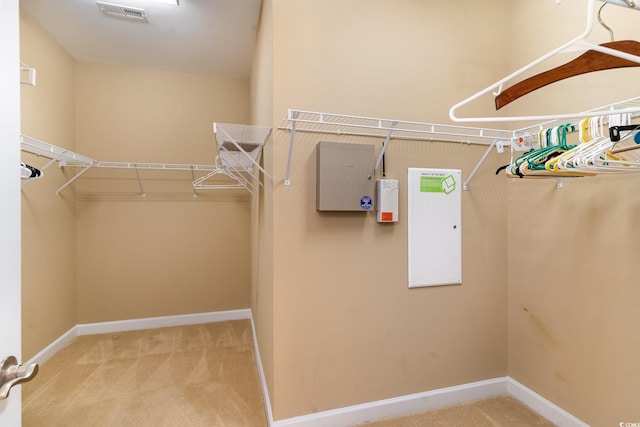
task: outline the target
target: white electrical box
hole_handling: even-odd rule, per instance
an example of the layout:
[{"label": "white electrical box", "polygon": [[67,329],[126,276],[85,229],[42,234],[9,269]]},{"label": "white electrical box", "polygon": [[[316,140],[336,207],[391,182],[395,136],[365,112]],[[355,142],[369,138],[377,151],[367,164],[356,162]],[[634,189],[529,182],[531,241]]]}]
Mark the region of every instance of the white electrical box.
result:
[{"label": "white electrical box", "polygon": [[377,180],[376,187],[376,199],[377,221],[381,223],[398,222],[398,189],[399,187],[398,180],[386,179]]}]

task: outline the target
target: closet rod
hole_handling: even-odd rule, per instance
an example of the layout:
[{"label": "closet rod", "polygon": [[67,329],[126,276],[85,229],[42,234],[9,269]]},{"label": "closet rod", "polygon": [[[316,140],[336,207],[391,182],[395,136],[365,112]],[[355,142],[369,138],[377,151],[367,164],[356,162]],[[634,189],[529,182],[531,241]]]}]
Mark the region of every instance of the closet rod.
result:
[{"label": "closet rod", "polygon": [[575,120],[563,120],[565,119],[550,120],[521,128],[514,131],[514,135],[524,138],[537,137],[539,131],[545,129],[567,123],[578,125],[581,119],[590,117],[594,117],[593,113],[606,111],[607,115],[627,114],[631,109],[631,116],[634,118],[640,117],[640,96],[636,96],[622,101],[605,105],[588,110],[583,111]]}]

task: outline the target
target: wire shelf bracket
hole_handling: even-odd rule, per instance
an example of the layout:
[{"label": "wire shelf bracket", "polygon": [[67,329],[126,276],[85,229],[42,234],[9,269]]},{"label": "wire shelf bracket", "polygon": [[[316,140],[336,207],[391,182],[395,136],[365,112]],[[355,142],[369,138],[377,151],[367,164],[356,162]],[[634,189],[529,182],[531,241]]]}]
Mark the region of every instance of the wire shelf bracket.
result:
[{"label": "wire shelf bracket", "polygon": [[[252,173],[255,166],[266,178],[273,182],[271,175],[258,163],[264,145],[270,137],[272,129],[268,127],[222,123],[213,123],[213,129],[216,139],[219,160],[222,164],[222,168],[237,171]],[[258,178],[258,183],[262,185],[259,180]]]},{"label": "wire shelf bracket", "polygon": [[36,69],[34,68],[29,67],[23,63],[21,61],[20,66],[20,70],[21,74],[24,73],[26,74],[26,78],[24,79],[21,78],[20,83],[23,84],[32,86],[36,86]]},{"label": "wire shelf bracket", "polygon": [[282,121],[279,129],[290,132],[289,151],[284,183],[288,186],[291,182],[291,166],[296,132],[304,132],[384,138],[384,142],[376,163],[374,167],[374,174],[378,171],[383,157],[387,149],[391,139],[448,142],[462,144],[476,144],[489,146],[504,147],[510,145],[516,139],[514,132],[508,130],[405,121],[317,112],[289,109],[287,117]]}]

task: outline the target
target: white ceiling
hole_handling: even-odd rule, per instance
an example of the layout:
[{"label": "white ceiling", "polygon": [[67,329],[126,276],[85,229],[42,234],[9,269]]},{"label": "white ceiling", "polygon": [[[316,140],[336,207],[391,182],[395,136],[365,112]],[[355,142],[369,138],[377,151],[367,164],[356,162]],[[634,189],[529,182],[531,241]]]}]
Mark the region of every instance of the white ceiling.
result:
[{"label": "white ceiling", "polygon": [[149,22],[139,22],[105,16],[94,0],[20,0],[21,9],[29,15],[77,60],[155,68],[247,78],[250,73],[251,61],[254,48],[261,0],[180,0],[179,6],[162,3],[156,0],[104,0],[108,3],[145,9]]}]

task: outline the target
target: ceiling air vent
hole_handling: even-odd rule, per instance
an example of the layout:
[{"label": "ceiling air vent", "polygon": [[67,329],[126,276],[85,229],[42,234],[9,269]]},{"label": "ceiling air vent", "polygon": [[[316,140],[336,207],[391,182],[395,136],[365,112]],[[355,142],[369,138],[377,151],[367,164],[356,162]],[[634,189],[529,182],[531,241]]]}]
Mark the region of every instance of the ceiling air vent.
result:
[{"label": "ceiling air vent", "polygon": [[148,22],[147,16],[144,9],[113,4],[98,1],[97,3],[101,11],[108,16],[113,17],[121,18],[138,21]]}]

